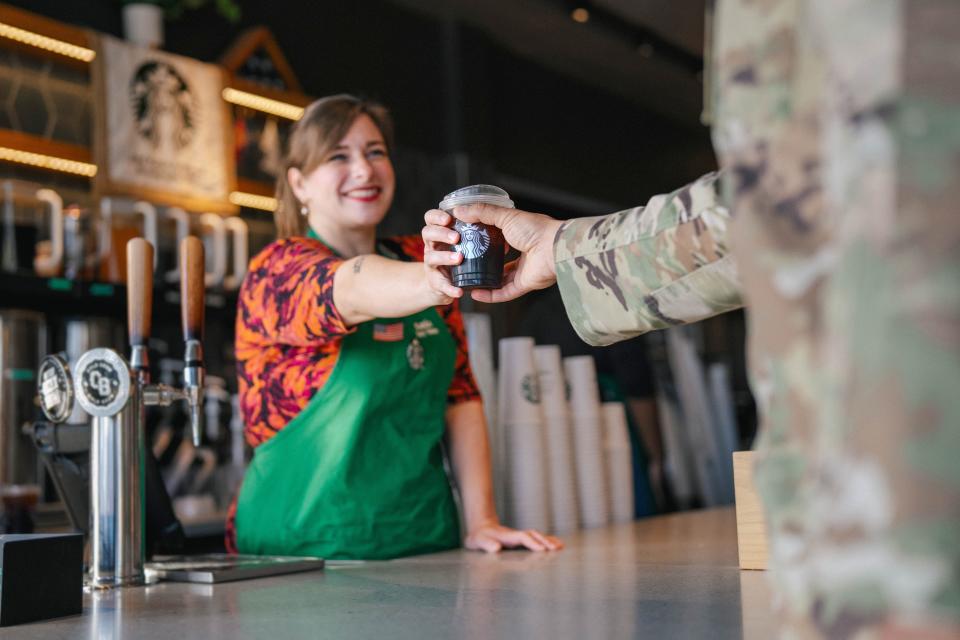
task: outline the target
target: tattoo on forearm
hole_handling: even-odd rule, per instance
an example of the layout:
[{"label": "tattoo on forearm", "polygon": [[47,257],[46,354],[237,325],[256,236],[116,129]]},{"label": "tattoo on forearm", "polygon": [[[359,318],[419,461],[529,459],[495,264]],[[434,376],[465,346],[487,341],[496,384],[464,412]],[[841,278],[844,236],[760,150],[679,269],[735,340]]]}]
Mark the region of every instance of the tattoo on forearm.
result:
[{"label": "tattoo on forearm", "polygon": [[355,261],[353,265],[353,273],[358,274],[362,267],[363,261],[364,263],[365,256],[359,256]]}]

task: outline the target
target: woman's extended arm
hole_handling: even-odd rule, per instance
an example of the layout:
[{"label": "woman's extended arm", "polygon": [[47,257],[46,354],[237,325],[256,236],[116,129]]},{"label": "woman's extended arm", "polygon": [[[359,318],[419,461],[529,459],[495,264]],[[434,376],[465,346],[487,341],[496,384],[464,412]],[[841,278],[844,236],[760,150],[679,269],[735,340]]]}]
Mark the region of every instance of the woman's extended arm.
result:
[{"label": "woman's extended arm", "polygon": [[333,301],[345,323],[350,326],[379,317],[404,317],[434,306],[450,304],[456,298],[448,293],[458,294],[459,290],[452,287],[445,293],[428,284],[429,271],[422,262],[402,262],[373,254],[356,256],[343,262],[334,274]]}]

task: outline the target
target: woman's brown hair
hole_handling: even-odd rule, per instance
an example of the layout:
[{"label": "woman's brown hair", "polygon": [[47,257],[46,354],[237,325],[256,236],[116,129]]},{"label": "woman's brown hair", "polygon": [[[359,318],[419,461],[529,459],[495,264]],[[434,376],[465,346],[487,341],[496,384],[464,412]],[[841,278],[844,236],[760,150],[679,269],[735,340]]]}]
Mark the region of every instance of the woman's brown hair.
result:
[{"label": "woman's brown hair", "polygon": [[310,174],[346,134],[359,115],[368,115],[384,137],[388,152],[393,150],[393,124],[391,116],[384,106],[346,94],[340,94],[319,99],[308,106],[300,120],[292,126],[281,172],[277,177],[276,190],[277,207],[274,216],[279,238],[306,234],[307,219],[300,211],[302,205],[297,199],[288,181],[287,175],[289,168],[297,168],[304,174]]}]

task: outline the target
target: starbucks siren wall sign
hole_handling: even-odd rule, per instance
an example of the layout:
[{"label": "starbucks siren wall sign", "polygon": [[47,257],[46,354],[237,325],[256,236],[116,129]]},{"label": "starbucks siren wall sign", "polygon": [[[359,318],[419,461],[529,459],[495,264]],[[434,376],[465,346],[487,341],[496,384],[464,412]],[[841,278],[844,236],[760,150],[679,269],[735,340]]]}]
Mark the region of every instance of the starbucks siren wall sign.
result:
[{"label": "starbucks siren wall sign", "polygon": [[223,76],[219,67],[157,50],[140,47],[108,36],[101,36],[96,81],[103,88],[95,94],[104,104],[98,106],[96,152],[99,168],[96,182],[103,195],[122,194],[195,210],[230,211],[229,194],[234,188],[235,177],[226,106],[222,98]]}]

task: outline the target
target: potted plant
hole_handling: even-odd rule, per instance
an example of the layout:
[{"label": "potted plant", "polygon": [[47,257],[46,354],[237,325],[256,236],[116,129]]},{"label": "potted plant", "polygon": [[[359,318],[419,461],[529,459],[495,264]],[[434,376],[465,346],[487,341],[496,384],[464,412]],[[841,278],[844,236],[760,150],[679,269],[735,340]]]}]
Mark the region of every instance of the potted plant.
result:
[{"label": "potted plant", "polygon": [[240,5],[234,0],[121,0],[123,7],[123,15],[124,33],[127,40],[148,47],[160,47],[163,43],[163,19],[178,19],[187,10],[197,9],[212,3],[220,15],[231,22],[237,22],[241,14]]}]

